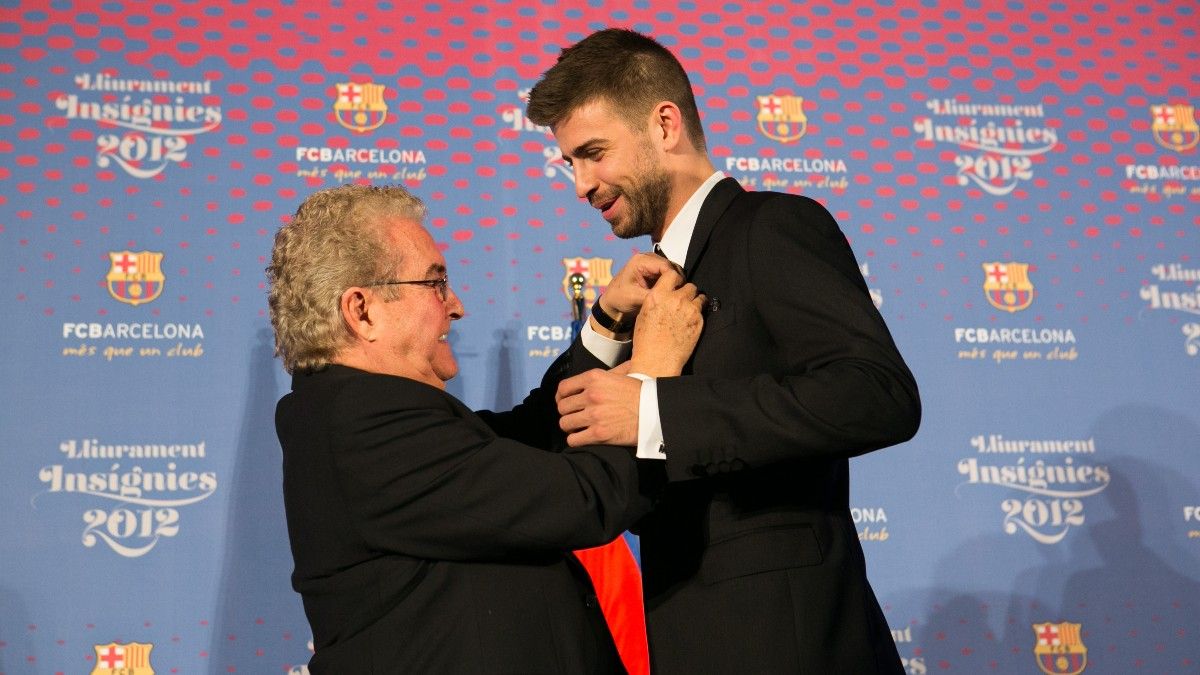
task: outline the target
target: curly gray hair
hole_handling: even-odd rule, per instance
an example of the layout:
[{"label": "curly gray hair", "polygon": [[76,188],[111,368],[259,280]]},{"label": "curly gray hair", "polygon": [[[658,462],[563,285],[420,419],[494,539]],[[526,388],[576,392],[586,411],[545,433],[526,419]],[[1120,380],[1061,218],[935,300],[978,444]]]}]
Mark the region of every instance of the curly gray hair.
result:
[{"label": "curly gray hair", "polygon": [[342,348],[350,344],[351,334],[340,314],[340,299],[345,289],[387,276],[398,262],[388,254],[380,223],[389,218],[403,218],[423,222],[426,209],[422,201],[401,186],[376,186],[351,184],[316,192],[303,202],[292,219],[280,228],[275,236],[271,262],[266,271],[270,287],[268,298],[270,317],[275,335],[275,350],[288,372],[319,368],[330,363]]}]

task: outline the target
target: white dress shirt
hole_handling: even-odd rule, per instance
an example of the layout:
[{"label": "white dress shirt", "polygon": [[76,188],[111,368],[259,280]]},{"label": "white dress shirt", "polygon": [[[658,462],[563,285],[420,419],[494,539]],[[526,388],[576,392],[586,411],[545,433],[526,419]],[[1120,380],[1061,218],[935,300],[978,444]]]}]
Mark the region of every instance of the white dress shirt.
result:
[{"label": "white dress shirt", "polygon": [[[689,246],[703,202],[717,183],[725,177],[721,171],[717,171],[699,186],[665,230],[663,237],[657,244],[663,255],[682,267],[686,259]],[[666,460],[661,422],[658,406],[656,379],[639,373],[632,373],[628,375],[642,381],[639,397],[639,413],[637,458]],[[584,347],[611,368],[629,358],[632,350],[631,341],[613,340],[600,335],[590,328],[590,322],[584,322],[580,337]]]}]

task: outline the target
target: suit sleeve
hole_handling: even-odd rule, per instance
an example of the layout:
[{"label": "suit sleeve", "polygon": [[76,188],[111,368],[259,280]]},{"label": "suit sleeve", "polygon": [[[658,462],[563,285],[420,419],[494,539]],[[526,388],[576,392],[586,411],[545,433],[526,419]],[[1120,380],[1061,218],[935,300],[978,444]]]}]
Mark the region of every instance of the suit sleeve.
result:
[{"label": "suit sleeve", "polygon": [[627,449],[597,445],[553,454],[512,440],[498,437],[468,411],[454,409],[440,396],[417,397],[414,406],[396,407],[395,400],[414,401],[414,397],[391,389],[396,384],[381,378],[354,385],[354,392],[343,392],[334,409],[336,447],[334,480],[350,510],[358,533],[370,548],[418,557],[451,560],[495,560],[595,546],[611,541],[650,506],[639,494],[636,464]]},{"label": "suit sleeve", "polygon": [[921,414],[917,386],[870,297],[847,241],[830,214],[814,200],[780,197],[766,199],[748,225],[745,252],[727,252],[748,261],[748,276],[758,318],[764,326],[777,364],[774,370],[734,379],[715,379],[702,374],[658,379],[658,391],[670,479],[679,480],[809,458],[851,457],[909,439],[915,434]]},{"label": "suit sleeve", "polygon": [[500,436],[511,439],[546,450],[560,450],[566,447],[566,436],[559,426],[559,415],[555,398],[558,385],[562,380],[593,368],[608,368],[605,364],[585,349],[580,340],[577,340],[550,365],[537,388],[530,392],[522,402],[508,412],[478,411],[479,416]]}]

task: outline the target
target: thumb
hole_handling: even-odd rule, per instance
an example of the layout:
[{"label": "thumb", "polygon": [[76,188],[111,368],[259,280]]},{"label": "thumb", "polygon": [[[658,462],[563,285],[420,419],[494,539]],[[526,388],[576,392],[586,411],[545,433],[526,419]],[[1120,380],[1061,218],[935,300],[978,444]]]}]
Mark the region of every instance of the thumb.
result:
[{"label": "thumb", "polygon": [[652,290],[659,290],[659,292],[669,292],[674,290],[680,286],[684,281],[683,276],[673,269],[666,271],[656,280]]}]

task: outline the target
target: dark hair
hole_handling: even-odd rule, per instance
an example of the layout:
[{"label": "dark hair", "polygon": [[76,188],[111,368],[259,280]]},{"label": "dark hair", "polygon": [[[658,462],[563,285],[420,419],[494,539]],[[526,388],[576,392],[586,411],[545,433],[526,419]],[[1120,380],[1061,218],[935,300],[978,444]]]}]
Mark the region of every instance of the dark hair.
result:
[{"label": "dark hair", "polygon": [[673,54],[652,38],[627,29],[608,28],[594,33],[562,51],[555,65],[549,69],[530,92],[527,115],[533,123],[552,127],[583,105],[600,100],[609,102],[630,128],[638,131],[655,104],[663,100],[675,103],[682,113],[688,138],[697,150],[704,151],[706,146],[698,110],[687,74]]}]

